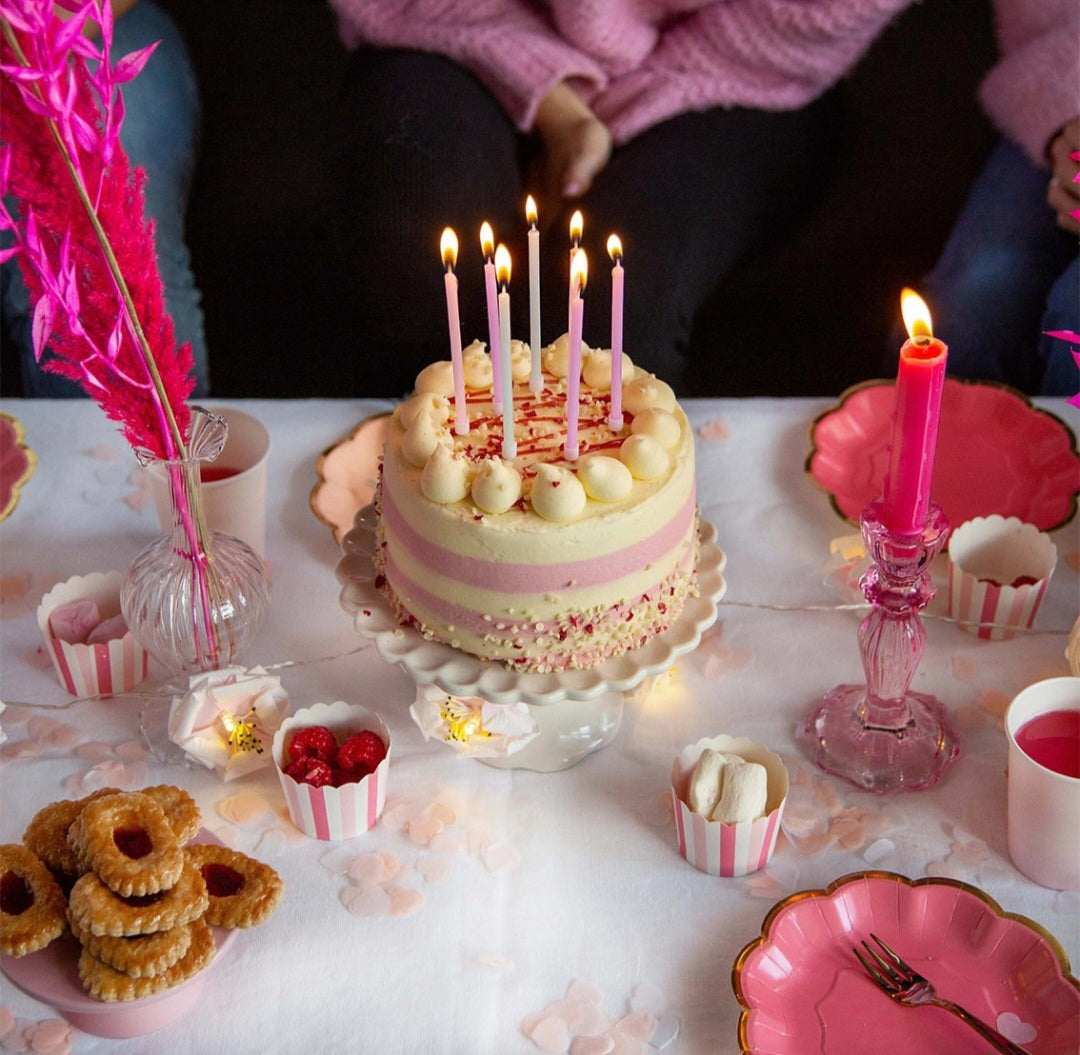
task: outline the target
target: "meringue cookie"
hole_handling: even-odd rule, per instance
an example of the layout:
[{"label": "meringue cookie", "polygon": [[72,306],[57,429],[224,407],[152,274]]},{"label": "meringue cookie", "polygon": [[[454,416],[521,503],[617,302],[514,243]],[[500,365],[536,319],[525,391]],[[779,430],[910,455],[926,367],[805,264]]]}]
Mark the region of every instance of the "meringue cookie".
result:
[{"label": "meringue cookie", "polygon": [[670,457],[666,449],[652,436],[642,433],[630,435],[620,446],[619,457],[634,477],[640,480],[651,480],[660,477],[667,469],[670,463]]},{"label": "meringue cookie", "polygon": [[583,486],[576,476],[566,468],[542,463],[538,465],[530,495],[530,501],[535,512],[546,520],[561,523],[574,519],[585,509],[587,497]]},{"label": "meringue cookie", "polygon": [[518,501],[522,492],[522,479],[520,473],[505,461],[495,458],[489,458],[482,462],[473,480],[471,488],[472,499],[482,511],[492,514],[499,514],[507,511]]},{"label": "meringue cookie", "polygon": [[765,815],[767,800],[767,771],[763,765],[738,759],[723,766],[723,780],[719,799],[710,816],[711,820],[727,824],[735,824],[749,822]]},{"label": "meringue cookie", "polygon": [[629,469],[618,459],[604,455],[588,455],[578,463],[577,474],[588,497],[598,501],[607,502],[619,501],[629,495],[633,486],[633,478]]},{"label": "meringue cookie", "polygon": [[[569,374],[569,334],[563,334],[554,342],[542,350],[542,360],[543,368],[549,373],[558,378],[567,378]],[[582,358],[583,362],[591,353],[591,349],[582,342]]]},{"label": "meringue cookie", "polygon": [[669,411],[656,407],[650,407],[635,415],[631,423],[631,433],[653,436],[666,450],[672,450],[680,443],[682,431],[678,419]]},{"label": "meringue cookie", "polygon": [[529,380],[531,372],[531,353],[530,346],[525,342],[513,338],[510,345],[511,373],[512,378],[516,383]]},{"label": "meringue cookie", "polygon": [[446,443],[439,443],[426,463],[421,474],[420,485],[423,494],[432,501],[441,504],[448,504],[462,500],[470,491],[471,465],[463,458],[456,456],[450,444]]}]

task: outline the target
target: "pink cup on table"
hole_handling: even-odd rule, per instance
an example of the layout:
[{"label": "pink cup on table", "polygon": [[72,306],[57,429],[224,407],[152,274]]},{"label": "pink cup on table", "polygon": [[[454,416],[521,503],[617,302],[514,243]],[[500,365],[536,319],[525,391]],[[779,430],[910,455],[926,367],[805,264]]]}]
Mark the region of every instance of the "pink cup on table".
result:
[{"label": "pink cup on table", "polygon": [[1009,744],[1008,763],[1008,852],[1017,868],[1035,882],[1054,889],[1080,890],[1080,704],[1080,677],[1057,677],[1032,684],[1018,694],[1006,711],[1005,726]]}]

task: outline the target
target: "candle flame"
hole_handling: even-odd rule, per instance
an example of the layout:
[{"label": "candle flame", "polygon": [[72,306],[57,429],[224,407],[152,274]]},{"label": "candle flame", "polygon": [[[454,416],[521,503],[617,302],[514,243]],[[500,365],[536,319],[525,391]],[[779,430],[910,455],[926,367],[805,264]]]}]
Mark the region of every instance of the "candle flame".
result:
[{"label": "candle flame", "polygon": [[504,287],[509,284],[511,272],[511,259],[510,254],[506,246],[500,243],[495,251],[494,258],[497,279],[500,285]]},{"label": "candle flame", "polygon": [[528,194],[525,207],[527,222],[534,226],[537,222],[538,216],[536,204],[534,198]]},{"label": "candle flame", "polygon": [[495,241],[492,227],[486,220],[481,224],[480,233],[480,241],[483,254],[486,258],[490,259],[494,250]]},{"label": "candle flame", "polygon": [[576,210],[571,217],[569,226],[570,238],[575,245],[580,241],[583,231],[583,216],[581,210]]},{"label": "candle flame", "polygon": [[911,338],[922,337],[933,337],[930,312],[925,302],[915,291],[906,287],[901,293],[901,310],[907,332]]},{"label": "candle flame", "polygon": [[621,241],[617,235],[611,234],[607,241],[607,250],[612,260],[617,262],[621,259],[623,254]]},{"label": "candle flame", "polygon": [[453,269],[456,264],[459,246],[458,239],[452,228],[446,227],[442,234],[440,244],[441,257],[445,267]]},{"label": "candle flame", "polygon": [[584,250],[579,249],[574,252],[571,262],[571,283],[583,292],[586,285],[588,269],[586,254]]}]

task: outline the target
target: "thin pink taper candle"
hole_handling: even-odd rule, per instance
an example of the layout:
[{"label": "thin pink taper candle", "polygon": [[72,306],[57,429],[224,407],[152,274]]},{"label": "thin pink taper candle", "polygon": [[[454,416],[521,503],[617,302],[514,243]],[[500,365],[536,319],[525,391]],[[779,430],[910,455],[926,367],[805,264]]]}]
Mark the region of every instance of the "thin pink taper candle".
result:
[{"label": "thin pink taper candle", "polygon": [[541,391],[542,385],[541,350],[540,279],[540,243],[537,223],[538,215],[534,199],[530,194],[526,201],[526,218],[530,226],[528,234],[529,284],[530,312],[530,390],[535,395]]},{"label": "thin pink taper candle", "polygon": [[496,282],[496,272],[493,258],[495,246],[493,230],[489,222],[485,221],[481,224],[480,235],[481,248],[485,259],[484,271],[489,337],[489,349],[492,362],[493,378],[493,403],[496,410],[501,410],[502,400],[501,374],[499,348],[499,327]]},{"label": "thin pink taper candle", "polygon": [[571,287],[574,291],[569,313],[569,336],[566,417],[566,437],[564,445],[564,455],[568,461],[576,461],[579,453],[579,440],[578,436],[583,319],[583,292],[587,279],[587,259],[584,250],[575,251],[571,266]]},{"label": "thin pink taper candle", "polygon": [[568,323],[569,321],[569,309],[572,305],[577,291],[575,285],[573,271],[573,262],[575,254],[579,249],[583,232],[583,216],[580,210],[576,210],[572,215],[569,224],[570,245],[569,258],[571,268],[568,289]]},{"label": "thin pink taper candle", "polygon": [[516,457],[516,442],[514,434],[513,381],[511,365],[511,337],[509,285],[511,270],[511,260],[509,252],[505,246],[500,244],[495,253],[495,267],[500,290],[498,297],[499,331],[499,357],[501,365],[503,438],[501,452],[504,459],[510,460]]},{"label": "thin pink taper candle", "polygon": [[607,241],[608,252],[613,261],[612,277],[611,330],[611,366],[609,426],[612,431],[618,432],[623,426],[622,399],[622,362],[624,295],[624,270],[622,266],[622,249],[621,242],[617,235],[612,234]]},{"label": "thin pink taper candle", "polygon": [[896,385],[894,412],[888,462],[883,484],[882,520],[893,533],[906,536],[919,535],[924,529],[929,505],[942,395],[946,373],[947,348],[944,343],[933,337],[929,312],[921,297],[906,288],[902,295],[902,310],[910,337],[901,348]]},{"label": "thin pink taper candle", "polygon": [[458,250],[458,240],[454,231],[448,226],[441,236],[441,255],[445,270],[444,280],[445,284],[454,391],[455,431],[458,435],[468,434],[469,426],[466,405],[458,298],[458,282],[454,273]]}]

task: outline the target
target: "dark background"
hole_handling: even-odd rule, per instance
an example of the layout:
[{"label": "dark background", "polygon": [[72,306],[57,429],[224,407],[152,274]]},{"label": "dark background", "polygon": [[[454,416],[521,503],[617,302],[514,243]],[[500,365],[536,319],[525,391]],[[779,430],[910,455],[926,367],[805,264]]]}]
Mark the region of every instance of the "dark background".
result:
[{"label": "dark background", "polygon": [[[916,284],[932,264],[995,135],[976,103],[976,86],[994,59],[989,0],[924,0],[908,9],[888,28],[841,87],[847,113],[838,168],[821,204],[721,291],[699,320],[694,351],[712,364],[698,388],[719,395],[830,395],[882,371],[881,359],[897,320],[900,288]],[[347,296],[331,249],[320,160],[323,129],[347,60],[326,0],[160,0],[178,21],[189,43],[203,97],[203,141],[187,225],[197,283],[202,290],[214,394],[221,397],[364,396],[396,393],[343,392],[335,382],[335,363],[364,353],[363,335],[348,332],[339,308]],[[5,395],[17,395],[17,370],[5,363],[0,377]]]}]

